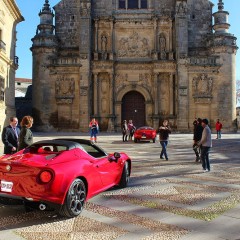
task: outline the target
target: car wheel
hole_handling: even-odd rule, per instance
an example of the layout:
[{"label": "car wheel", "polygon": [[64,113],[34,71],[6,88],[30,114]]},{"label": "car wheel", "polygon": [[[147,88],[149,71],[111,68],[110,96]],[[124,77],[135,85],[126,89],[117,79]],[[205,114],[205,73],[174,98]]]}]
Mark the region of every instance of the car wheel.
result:
[{"label": "car wheel", "polygon": [[75,179],[72,183],[70,187],[66,196],[65,201],[61,208],[59,212],[60,215],[66,217],[75,217],[79,215],[82,212],[84,205],[86,197],[86,189],[85,185],[83,181],[79,179]]},{"label": "car wheel", "polygon": [[134,140],[135,144],[137,141],[137,139],[135,137]]},{"label": "car wheel", "polygon": [[121,177],[119,184],[120,189],[121,188],[123,188],[127,187],[130,177],[130,171],[128,162],[125,162],[125,165],[124,165]]},{"label": "car wheel", "polygon": [[153,143],[157,142],[156,141],[155,137],[153,140]]}]

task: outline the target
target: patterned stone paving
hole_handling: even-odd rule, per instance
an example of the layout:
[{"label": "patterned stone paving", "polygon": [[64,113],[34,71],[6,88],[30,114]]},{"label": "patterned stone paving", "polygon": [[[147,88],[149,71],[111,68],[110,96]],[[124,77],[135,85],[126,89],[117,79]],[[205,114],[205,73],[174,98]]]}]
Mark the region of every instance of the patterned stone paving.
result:
[{"label": "patterned stone paving", "polygon": [[[21,207],[7,207],[0,205],[0,230],[14,229],[15,233],[27,240],[39,240],[44,239],[53,240],[57,239],[70,240],[86,240],[97,239],[110,240],[114,239],[125,240],[129,239],[154,240],[180,239],[194,230],[190,228],[182,227],[181,222],[173,224],[165,223],[164,216],[172,217],[177,216],[183,219],[187,218],[194,219],[200,223],[210,222],[222,215],[227,211],[239,205],[240,201],[240,171],[238,155],[240,142],[237,138],[229,139],[214,142],[214,146],[210,156],[212,161],[212,171],[204,174],[201,169],[201,165],[194,162],[194,157],[191,147],[192,135],[172,135],[168,150],[170,154],[170,161],[159,161],[159,143],[154,144],[150,143],[136,144],[130,142],[125,144],[118,140],[119,136],[111,136],[110,142],[108,136],[103,136],[99,145],[109,152],[118,151],[126,151],[133,159],[132,175],[129,187],[124,189],[113,188],[88,201],[81,216],[71,219],[63,219],[50,212],[35,212],[25,213]],[[154,218],[152,211],[156,211]],[[13,213],[17,209],[16,214]]]}]

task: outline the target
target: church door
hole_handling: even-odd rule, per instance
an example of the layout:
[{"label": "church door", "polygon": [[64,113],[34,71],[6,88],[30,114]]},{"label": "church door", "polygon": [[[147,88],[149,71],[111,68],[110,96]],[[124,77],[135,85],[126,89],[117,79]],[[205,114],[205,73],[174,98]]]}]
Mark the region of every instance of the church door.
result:
[{"label": "church door", "polygon": [[122,103],[122,122],[123,120],[127,120],[127,121],[131,119],[133,120],[133,124],[137,127],[140,127],[145,125],[145,114],[146,116],[145,107],[145,100],[143,95],[136,91],[130,91],[123,96]]}]

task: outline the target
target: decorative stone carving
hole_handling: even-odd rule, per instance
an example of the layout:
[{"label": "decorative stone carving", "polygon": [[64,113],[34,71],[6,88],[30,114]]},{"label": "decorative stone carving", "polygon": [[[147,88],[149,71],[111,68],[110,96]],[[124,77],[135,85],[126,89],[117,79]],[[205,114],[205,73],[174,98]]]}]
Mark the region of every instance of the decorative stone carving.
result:
[{"label": "decorative stone carving", "polygon": [[121,70],[152,70],[153,68],[153,66],[152,65],[140,64],[131,65],[127,65],[123,64],[125,65],[117,65],[116,68],[118,71]]},{"label": "decorative stone carving", "polygon": [[187,96],[188,94],[188,88],[186,87],[180,87],[179,90],[179,95],[182,96]]},{"label": "decorative stone carving", "polygon": [[116,91],[118,91],[121,87],[125,86],[128,81],[128,74],[116,74],[115,79],[115,83]]},{"label": "decorative stone carving", "polygon": [[204,74],[199,74],[199,76],[194,78],[193,77],[192,85],[193,97],[198,103],[200,98],[203,99],[205,98],[204,102],[208,102],[210,101],[212,97],[213,83],[213,79],[206,74],[202,73]]},{"label": "decorative stone carving", "polygon": [[84,87],[86,86],[80,88],[80,96],[87,96],[88,91],[88,87]]},{"label": "decorative stone carving", "polygon": [[151,85],[151,74],[147,73],[143,73],[145,74],[139,74],[139,80],[140,84],[144,85],[148,87],[152,86]]},{"label": "decorative stone carving", "polygon": [[178,2],[177,2],[176,6],[176,10],[177,14],[184,15],[187,13],[187,5],[185,1],[180,1]]},{"label": "decorative stone carving", "polygon": [[5,70],[3,64],[0,64],[0,72],[4,74],[5,72]]},{"label": "decorative stone carving", "polygon": [[91,3],[89,2],[81,2],[80,4],[81,10],[80,8],[81,16],[86,17],[90,16],[91,8]]},{"label": "decorative stone carving", "polygon": [[149,57],[150,55],[150,51],[149,40],[146,38],[141,38],[137,32],[133,32],[132,35],[131,34],[129,38],[122,38],[120,39],[118,44],[119,46],[118,53],[118,57]]},{"label": "decorative stone carving", "polygon": [[66,103],[67,104],[72,103],[72,99],[73,101],[75,94],[74,96],[75,86],[75,82],[73,78],[69,78],[65,76],[61,76],[63,77],[58,77],[55,83],[55,95],[58,104],[62,103]]},{"label": "decorative stone carving", "polygon": [[128,74],[116,74],[115,78],[115,82],[120,85],[128,81]]}]

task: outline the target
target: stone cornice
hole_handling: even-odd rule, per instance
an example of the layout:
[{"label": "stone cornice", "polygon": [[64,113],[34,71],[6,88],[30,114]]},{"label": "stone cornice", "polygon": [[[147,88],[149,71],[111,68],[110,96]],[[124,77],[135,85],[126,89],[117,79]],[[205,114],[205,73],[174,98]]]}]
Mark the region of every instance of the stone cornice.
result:
[{"label": "stone cornice", "polygon": [[12,15],[16,20],[18,23],[25,20],[23,16],[22,16],[20,11],[14,0],[3,0],[3,2],[4,2],[6,6],[9,10]]}]

